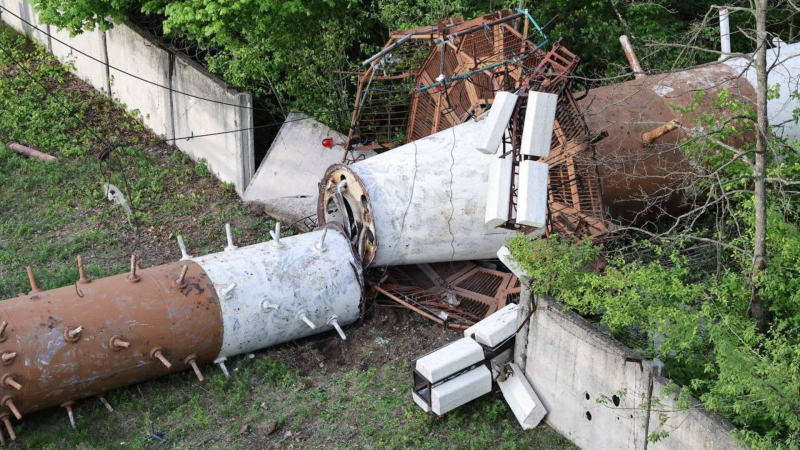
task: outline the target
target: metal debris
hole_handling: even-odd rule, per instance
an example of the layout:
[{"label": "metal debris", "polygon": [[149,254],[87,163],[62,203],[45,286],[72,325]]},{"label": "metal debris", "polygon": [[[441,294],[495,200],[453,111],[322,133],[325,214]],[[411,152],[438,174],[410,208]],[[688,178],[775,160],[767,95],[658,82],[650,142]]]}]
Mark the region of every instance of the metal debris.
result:
[{"label": "metal debris", "polygon": [[385,280],[373,288],[383,297],[393,301],[441,325],[456,329],[466,329],[510,303],[518,301],[520,293],[520,283],[515,275],[482,267],[471,262],[461,261],[459,262],[400,266],[389,268]]}]

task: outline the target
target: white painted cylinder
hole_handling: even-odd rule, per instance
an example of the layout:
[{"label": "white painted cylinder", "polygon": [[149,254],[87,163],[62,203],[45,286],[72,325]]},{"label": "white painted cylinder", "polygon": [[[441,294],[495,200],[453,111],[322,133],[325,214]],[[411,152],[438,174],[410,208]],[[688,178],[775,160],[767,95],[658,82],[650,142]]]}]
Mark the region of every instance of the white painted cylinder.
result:
[{"label": "white painted cylinder", "polygon": [[731,53],[730,31],[729,18],[729,12],[727,8],[720,8],[719,11],[720,28],[721,50],[722,55],[721,55],[720,59],[727,58]]},{"label": "white painted cylinder", "polygon": [[[214,285],[220,299],[223,323],[223,341],[219,358],[245,353],[333,329],[329,319],[335,315],[339,324],[344,325],[352,323],[359,317],[362,288],[361,270],[349,243],[339,230],[329,229],[325,241],[326,251],[320,252],[315,247],[324,231],[320,230],[281,239],[281,247],[275,247],[271,241],[200,257],[194,259],[205,271]],[[316,328],[310,327],[307,322],[314,323]]]},{"label": "white painted cylinder", "polygon": [[[483,130],[484,120],[470,121],[349,166],[331,166],[323,180],[319,209],[320,222],[347,222],[352,224],[351,238],[357,241],[366,236],[363,264],[381,266],[492,258],[505,241],[514,236],[514,231],[488,226],[484,222],[490,165],[497,157],[476,151],[476,145]],[[335,192],[335,185],[343,180],[347,182],[342,194],[345,204],[340,207]],[[369,237],[375,237],[371,248]]]}]

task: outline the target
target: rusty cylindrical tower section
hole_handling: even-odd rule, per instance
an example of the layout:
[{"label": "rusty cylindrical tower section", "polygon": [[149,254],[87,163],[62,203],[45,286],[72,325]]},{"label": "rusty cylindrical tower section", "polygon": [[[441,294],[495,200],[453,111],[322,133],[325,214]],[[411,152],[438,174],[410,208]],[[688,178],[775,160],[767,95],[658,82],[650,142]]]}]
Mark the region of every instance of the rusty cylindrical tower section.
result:
[{"label": "rusty cylindrical tower section", "polygon": [[487,226],[484,222],[489,166],[498,157],[475,150],[485,120],[464,123],[349,166],[335,165],[329,168],[322,180],[318,208],[319,223],[341,223],[366,265],[383,266],[461,260],[493,258],[505,241],[514,236],[515,231]]},{"label": "rusty cylindrical tower section", "polygon": [[[0,320],[9,323],[0,338],[0,355],[15,354],[13,359],[2,359],[2,409],[24,413],[58,405],[188,368],[185,360],[193,354],[198,364],[213,361],[219,353],[222,343],[222,317],[217,293],[205,272],[197,263],[186,261],[136,271],[135,276],[131,274],[119,275],[47,291],[37,292],[0,302]],[[176,282],[185,266],[185,287],[176,286]],[[159,355],[169,363],[169,367],[159,359]]]},{"label": "rusty cylindrical tower section", "polygon": [[25,413],[59,405],[72,412],[75,400],[104,393],[109,390],[151,379],[173,372],[191,369],[203,381],[200,365],[332,329],[345,338],[342,327],[357,320],[360,313],[362,286],[361,266],[340,228],[334,224],[318,231],[282,239],[278,228],[272,241],[238,249],[231,241],[224,252],[195,258],[185,255],[179,262],[141,270],[133,257],[130,273],[91,281],[82,272],[77,284],[48,291],[37,290],[31,271],[32,293],[0,302],[0,363],[0,416],[11,414],[19,419]]}]

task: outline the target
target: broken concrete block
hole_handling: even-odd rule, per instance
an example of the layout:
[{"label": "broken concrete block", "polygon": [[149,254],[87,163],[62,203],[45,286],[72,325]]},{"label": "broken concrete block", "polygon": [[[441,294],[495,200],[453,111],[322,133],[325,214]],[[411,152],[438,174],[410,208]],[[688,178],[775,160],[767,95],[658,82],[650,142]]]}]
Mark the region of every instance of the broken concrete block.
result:
[{"label": "broken concrete block", "polygon": [[548,165],[544,163],[528,160],[519,162],[519,179],[517,195],[517,208],[516,223],[529,226],[536,228],[543,228],[546,223],[547,199]]},{"label": "broken concrete block", "polygon": [[488,347],[495,347],[515,334],[518,304],[509,304],[486,318],[466,329],[464,332],[464,337],[473,337],[478,343]]},{"label": "broken concrete block", "polygon": [[437,386],[432,389],[431,407],[431,411],[438,415],[442,415],[491,391],[492,383],[491,371],[486,366],[482,365],[474,369]]},{"label": "broken concrete block", "polygon": [[435,383],[484,359],[483,347],[474,340],[467,338],[462,338],[431,353],[421,358],[416,361],[416,371],[431,383]]},{"label": "broken concrete block", "polygon": [[502,225],[508,221],[510,207],[511,191],[511,185],[513,174],[513,161],[510,157],[498,159],[492,162],[489,168],[488,188],[485,215],[485,223],[492,228]]},{"label": "broken concrete block", "polygon": [[522,371],[515,363],[509,363],[507,367],[511,369],[506,371],[506,378],[503,380],[498,379],[498,384],[504,397],[518,421],[524,430],[528,430],[537,426],[545,416],[547,412]]},{"label": "broken concrete block", "polygon": [[528,95],[527,105],[520,151],[522,155],[545,157],[549,156],[557,103],[557,95],[531,91]]},{"label": "broken concrete block", "polygon": [[497,93],[494,99],[486,121],[483,126],[482,134],[480,134],[476,148],[480,151],[487,154],[495,154],[502,143],[503,136],[507,128],[518,98],[518,96],[509,92],[502,91]]}]

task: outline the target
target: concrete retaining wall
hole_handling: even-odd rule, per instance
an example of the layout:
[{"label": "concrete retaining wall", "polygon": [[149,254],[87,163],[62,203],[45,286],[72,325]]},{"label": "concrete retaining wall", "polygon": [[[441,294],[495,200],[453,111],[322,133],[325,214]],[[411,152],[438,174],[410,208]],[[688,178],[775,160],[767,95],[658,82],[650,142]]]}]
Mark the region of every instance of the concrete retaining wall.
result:
[{"label": "concrete retaining wall", "polygon": [[[734,427],[721,418],[698,407],[683,411],[676,407],[674,394],[664,387],[670,382],[661,376],[661,367],[658,361],[643,360],[623,345],[601,332],[576,314],[563,311],[555,302],[539,297],[528,331],[525,373],[548,412],[545,420],[547,424],[582,448],[590,449],[732,449],[739,448],[731,436]],[[649,442],[647,437],[662,431],[669,432],[668,436],[657,442]]]},{"label": "concrete retaining wall", "polygon": [[[167,46],[131,24],[118,24],[108,32],[92,31],[73,37],[67,32],[41,24],[29,0],[0,0],[0,4],[25,21],[19,19],[8,13],[0,14],[0,19],[18,31],[27,35],[48,49],[63,63],[73,62],[75,74],[102,92],[108,93],[130,111],[137,111],[145,124],[156,133],[168,139],[183,138],[175,141],[176,146],[193,159],[206,159],[210,170],[222,181],[233,184],[239,194],[243,195],[254,173],[254,138],[253,129],[204,137],[191,138],[196,136],[249,128],[253,127],[252,98],[250,94],[230,86],[184,55]],[[206,101],[183,93],[217,101]]]}]

